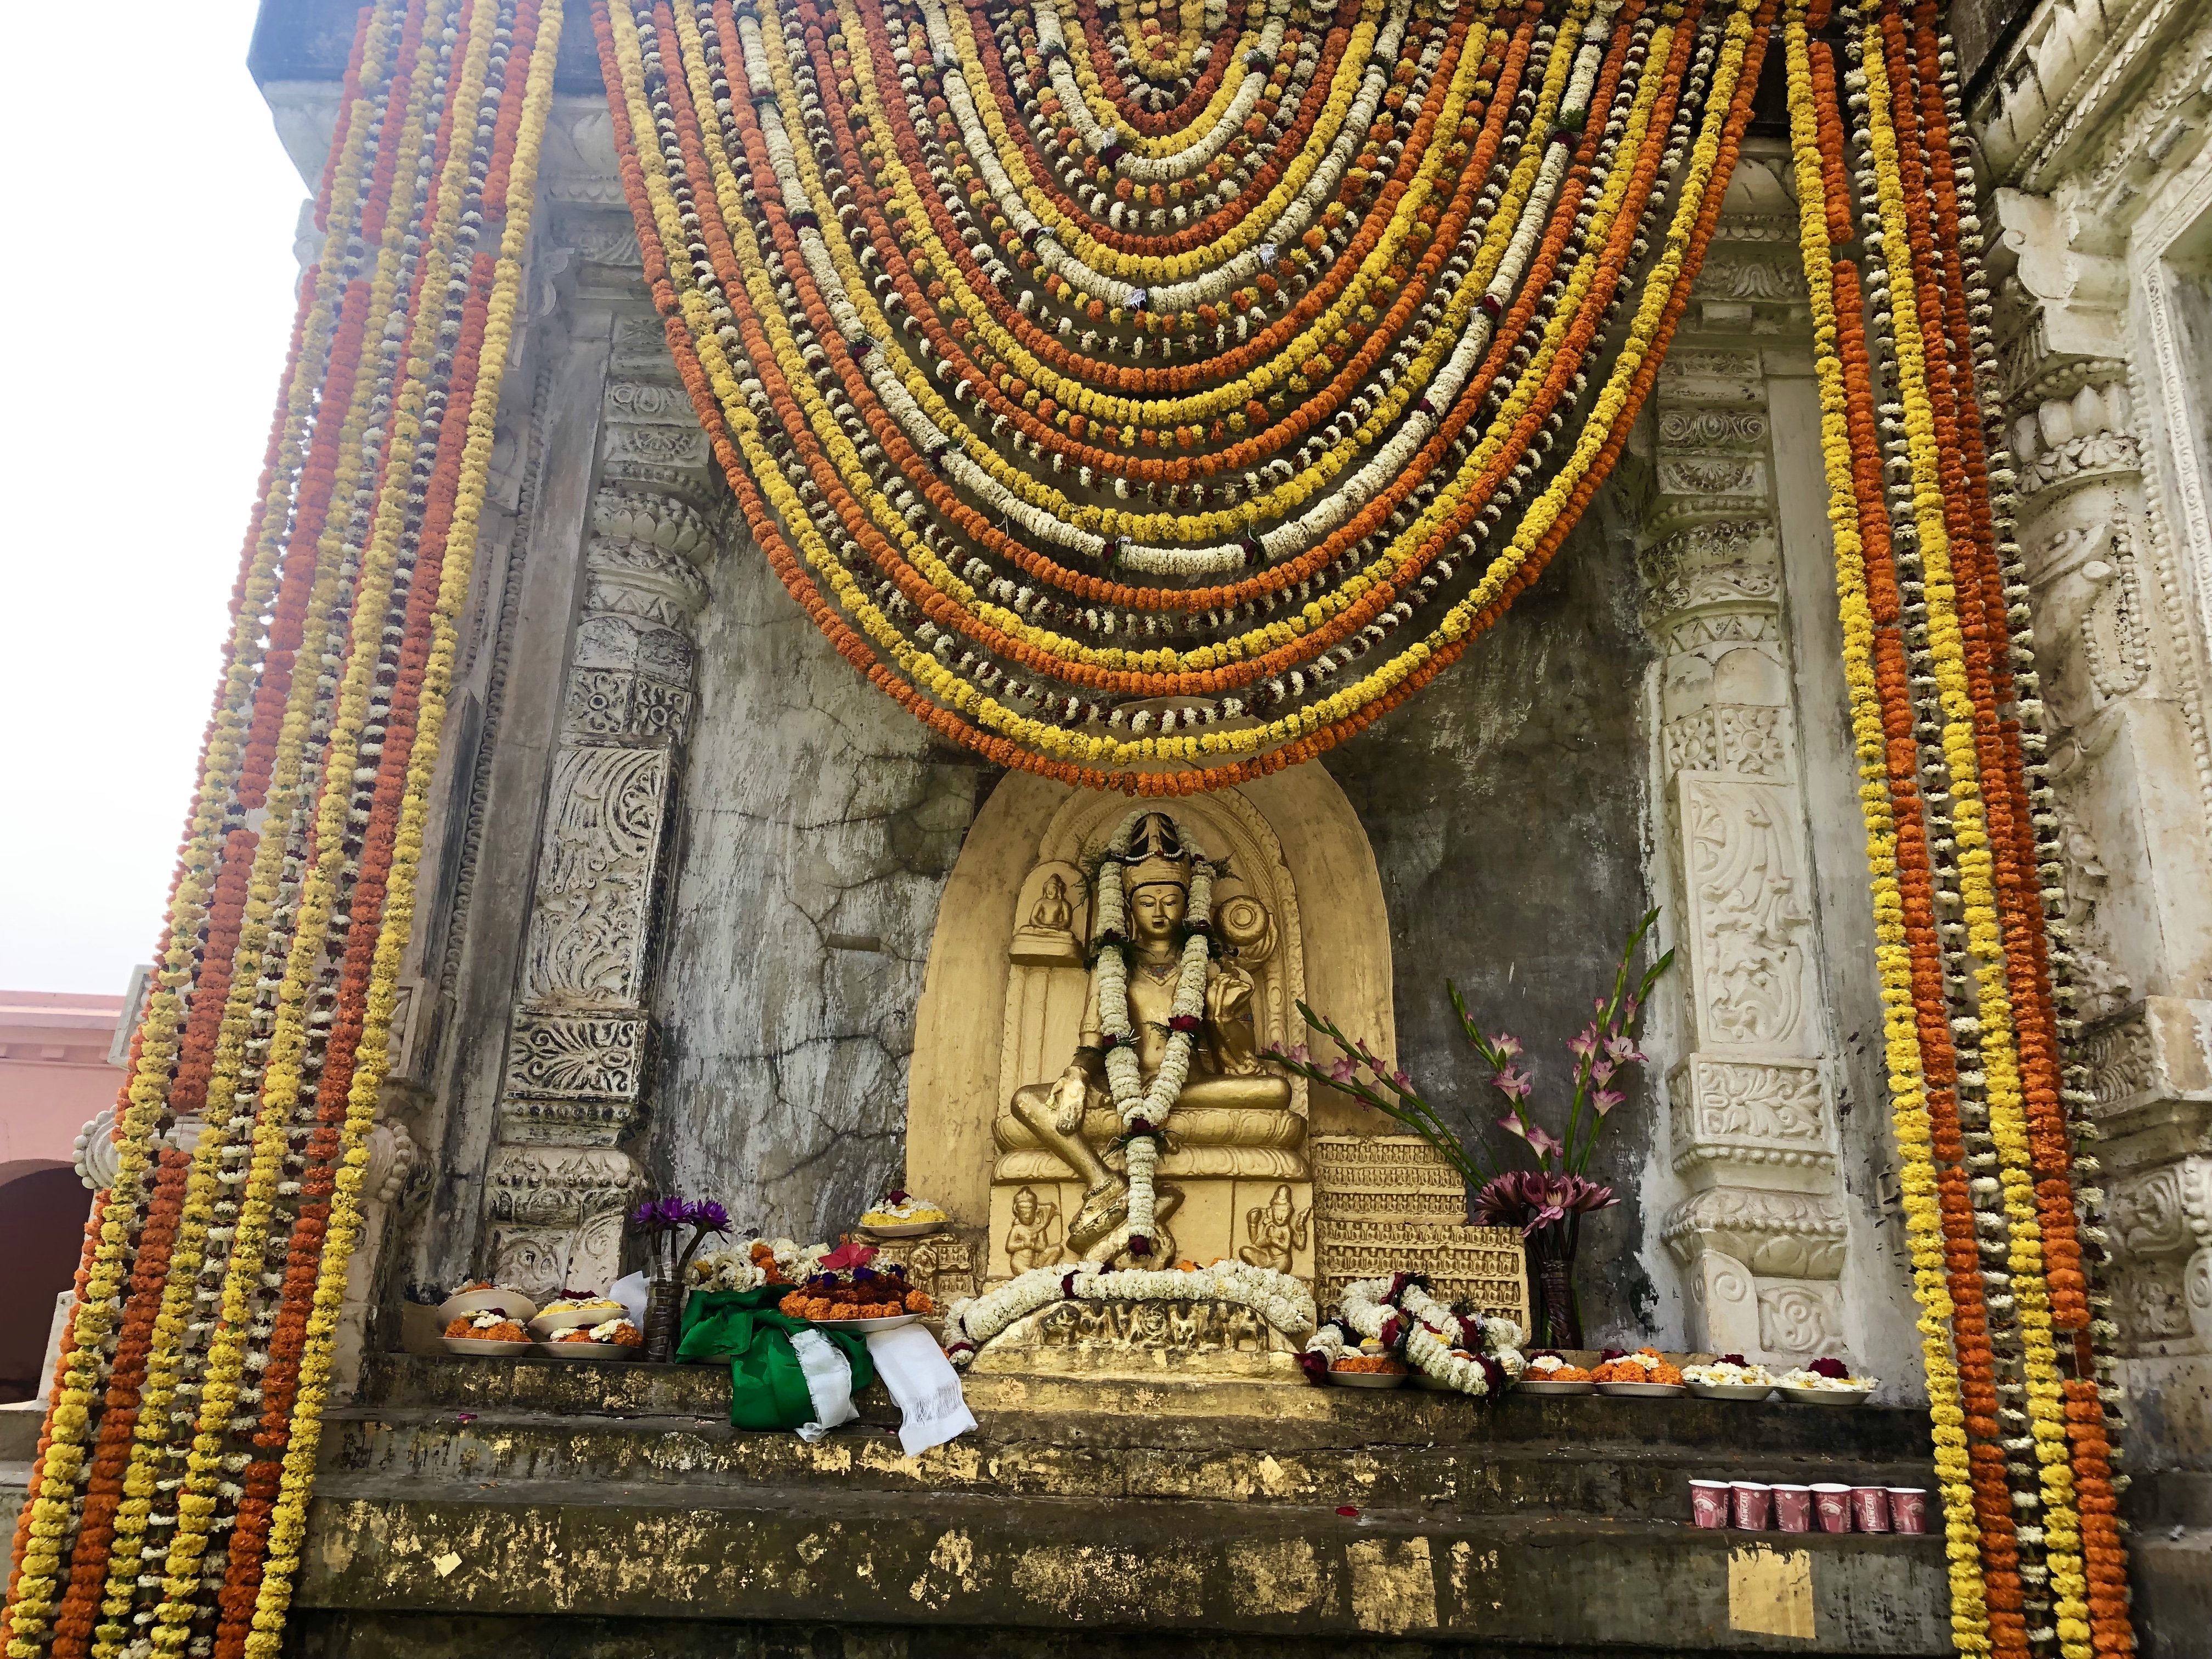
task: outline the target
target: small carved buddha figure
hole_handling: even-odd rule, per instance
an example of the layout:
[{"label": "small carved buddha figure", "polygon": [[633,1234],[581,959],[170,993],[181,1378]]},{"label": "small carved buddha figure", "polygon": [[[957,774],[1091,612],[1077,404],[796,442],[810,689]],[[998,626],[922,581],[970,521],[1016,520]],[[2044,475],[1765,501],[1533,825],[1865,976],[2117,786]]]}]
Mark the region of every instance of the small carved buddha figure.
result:
[{"label": "small carved buddha figure", "polygon": [[1304,1250],[1309,1235],[1310,1212],[1297,1212],[1289,1184],[1279,1184],[1267,1206],[1249,1208],[1245,1219],[1249,1244],[1238,1249],[1238,1258],[1247,1264],[1287,1273],[1291,1270],[1296,1252]]},{"label": "small carved buddha figure", "polygon": [[1040,898],[1028,925],[1031,929],[1055,932],[1066,931],[1073,925],[1073,911],[1066,898],[1065,880],[1054,872],[1046,877]]},{"label": "small carved buddha figure", "polygon": [[[1302,1145],[1304,1123],[1291,1110],[1290,1083],[1258,1058],[1253,1010],[1255,981],[1233,962],[1217,957],[1208,963],[1202,1021],[1188,1076],[1164,1123],[1170,1151],[1162,1172],[1231,1176],[1244,1173],[1238,1154]],[[1058,1080],[1019,1089],[998,1133],[1002,1148],[1024,1143],[1055,1152],[1085,1184],[1085,1201],[1066,1225],[1066,1247],[1085,1260],[1113,1261],[1127,1249],[1127,1182],[1115,1145],[1124,1127],[1109,1091],[1100,1042],[1097,972],[1092,969],[1077,1051]],[[1153,813],[1139,827],[1124,870],[1129,1018],[1141,1077],[1149,1087],[1167,1051],[1170,1020],[1182,963],[1192,863],[1172,818]],[[1180,1188],[1159,1183],[1152,1264],[1176,1259],[1166,1224],[1183,1196]]]}]

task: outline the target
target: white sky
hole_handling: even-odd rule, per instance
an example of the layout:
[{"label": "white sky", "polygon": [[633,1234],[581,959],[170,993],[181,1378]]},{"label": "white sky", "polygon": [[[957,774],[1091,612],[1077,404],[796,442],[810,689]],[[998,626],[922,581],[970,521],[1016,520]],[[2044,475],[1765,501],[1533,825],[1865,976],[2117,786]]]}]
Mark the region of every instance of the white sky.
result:
[{"label": "white sky", "polygon": [[11,246],[0,264],[0,306],[12,392],[0,404],[0,454],[8,476],[0,515],[0,988],[120,994],[133,963],[150,959],[217,666],[216,653],[291,322],[294,229],[303,191],[244,66],[254,0],[119,0],[98,13],[100,38],[129,44],[118,77],[82,75],[90,13],[76,5],[10,8],[9,54],[18,66],[0,108],[0,210]]}]

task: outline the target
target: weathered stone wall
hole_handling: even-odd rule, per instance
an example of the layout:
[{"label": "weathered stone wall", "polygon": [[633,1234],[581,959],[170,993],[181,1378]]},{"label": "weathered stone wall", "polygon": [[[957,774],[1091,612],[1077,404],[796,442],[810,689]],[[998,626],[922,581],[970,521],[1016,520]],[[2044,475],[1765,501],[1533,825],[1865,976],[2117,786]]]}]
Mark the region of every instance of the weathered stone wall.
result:
[{"label": "weathered stone wall", "polygon": [[[1627,933],[1652,902],[1647,876],[1651,809],[1640,703],[1651,646],[1638,619],[1638,576],[1615,489],[1608,487],[1540,581],[1420,699],[1331,754],[1324,762],[1357,810],[1375,852],[1390,912],[1399,1062],[1468,1133],[1511,1145],[1492,1125],[1503,1103],[1462,1032],[1444,987],[1455,981],[1487,1031],[1510,1030],[1525,1043],[1545,1121],[1558,1126],[1572,1062],[1563,1044],[1584,1025]],[[1650,1330],[1660,1297],[1635,1252],[1649,1225],[1635,1176],[1664,1130],[1656,1082],[1641,1069],[1629,1102],[1614,1112],[1590,1173],[1614,1183],[1623,1203],[1585,1224],[1581,1284],[1588,1337],[1611,1341]]]},{"label": "weathered stone wall", "polygon": [[700,696],[690,753],[659,1006],[662,1049],[645,1164],[655,1182],[726,1199],[742,1222],[799,1237],[833,1236],[878,1194],[903,1164],[906,1059],[939,894],[994,773],[940,743],[854,672],[790,599],[758,550],[744,543],[725,550],[700,626]]}]

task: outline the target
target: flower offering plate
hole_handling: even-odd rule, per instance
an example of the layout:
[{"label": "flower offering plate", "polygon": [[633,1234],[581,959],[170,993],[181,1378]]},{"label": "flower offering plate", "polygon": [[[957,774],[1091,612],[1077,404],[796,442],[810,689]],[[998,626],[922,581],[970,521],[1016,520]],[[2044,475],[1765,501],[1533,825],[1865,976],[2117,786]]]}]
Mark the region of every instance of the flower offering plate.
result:
[{"label": "flower offering plate", "polygon": [[539,1314],[529,1322],[529,1329],[541,1340],[549,1339],[564,1331],[580,1327],[595,1326],[613,1319],[628,1317],[627,1310],[619,1304],[611,1302],[601,1307],[559,1310]]},{"label": "flower offering plate", "polygon": [[642,1346],[592,1342],[542,1341],[535,1345],[540,1352],[550,1357],[564,1359],[601,1361],[624,1359],[641,1360],[643,1354]]},{"label": "flower offering plate", "polygon": [[920,1313],[904,1313],[896,1316],[843,1320],[820,1320],[808,1322],[818,1328],[847,1331],[863,1334],[896,1328],[919,1322],[925,1316]]},{"label": "flower offering plate", "polygon": [[438,1306],[437,1316],[442,1323],[450,1324],[454,1319],[488,1311],[502,1312],[520,1323],[527,1323],[537,1313],[536,1303],[521,1292],[494,1287],[458,1291]]},{"label": "flower offering plate", "polygon": [[1598,1385],[1588,1379],[1543,1380],[1525,1376],[1515,1385],[1516,1391],[1544,1395],[1587,1395],[1595,1391]]},{"label": "flower offering plate", "polygon": [[1796,1402],[1822,1405],[1842,1406],[1862,1404],[1871,1396],[1873,1389],[1827,1389],[1784,1387],[1779,1390],[1784,1397]]},{"label": "flower offering plate", "polygon": [[857,1224],[857,1230],[872,1238],[883,1240],[895,1240],[922,1237],[945,1231],[950,1224],[946,1221],[939,1220],[885,1224]]},{"label": "flower offering plate", "polygon": [[1680,1396],[1687,1392],[1686,1385],[1642,1382],[1608,1382],[1593,1383],[1597,1392],[1607,1395],[1632,1397],[1668,1398]]},{"label": "flower offering plate", "polygon": [[1348,1372],[1333,1370],[1328,1374],[1333,1385],[1358,1389],[1395,1389],[1402,1386],[1407,1379],[1407,1372]]},{"label": "flower offering plate", "polygon": [[1774,1391],[1774,1385],[1770,1383],[1740,1384],[1693,1382],[1686,1383],[1691,1393],[1699,1398],[1721,1400],[1754,1401],[1764,1400]]},{"label": "flower offering plate", "polygon": [[448,1352],[471,1357],[505,1357],[527,1352],[534,1345],[527,1340],[507,1340],[470,1338],[441,1337]]}]

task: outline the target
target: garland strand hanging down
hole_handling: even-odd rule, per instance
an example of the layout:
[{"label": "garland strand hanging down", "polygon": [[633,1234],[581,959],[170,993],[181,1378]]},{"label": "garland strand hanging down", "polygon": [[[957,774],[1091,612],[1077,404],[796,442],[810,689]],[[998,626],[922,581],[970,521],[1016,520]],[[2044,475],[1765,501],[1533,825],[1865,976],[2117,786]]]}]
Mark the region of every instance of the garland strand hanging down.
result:
[{"label": "garland strand hanging down", "polygon": [[1749,109],[1766,32],[1755,0],[1212,0],[1139,27],[1083,0],[596,0],[593,15],[623,179],[672,354],[748,523],[787,589],[854,665],[938,732],[994,759],[1082,785],[1150,794],[1217,788],[1312,757],[1377,718],[1445,668],[1541,569],[1610,470],[1650,387],[1710,238]]},{"label": "garland strand hanging down", "polygon": [[1893,1103],[1947,1532],[1954,1641],[1960,1652],[2082,1659],[2133,1651],[2113,1467],[2120,1413],[2111,1380],[2109,1301],[2091,1278],[2103,1250],[2094,1160],[2078,1076],[2063,1073],[2058,1045],[2079,1029],[2061,1013],[2068,957],[2044,914],[2061,871],[2044,770],[2045,742],[1988,319],[1990,313],[1953,52],[1929,0],[1896,0],[1843,18],[1848,131],[1829,47],[1810,40],[1803,0],[1793,0],[1784,31],[1802,258],[1810,295],[1852,725],[1861,764]]},{"label": "garland strand hanging down", "polygon": [[[16,1528],[3,1625],[8,1659],[185,1653],[272,1659],[279,1648],[301,1547],[347,1267],[360,1229],[364,1146],[384,1075],[399,963],[410,930],[428,800],[491,456],[501,372],[511,346],[560,21],[559,0],[380,0],[362,14],[316,210],[322,258],[308,270],[233,604],[231,629],[159,961],[118,1111],[117,1178],[97,1199],[29,1495]],[[189,1156],[162,1145],[182,1117],[206,1123]]]}]

